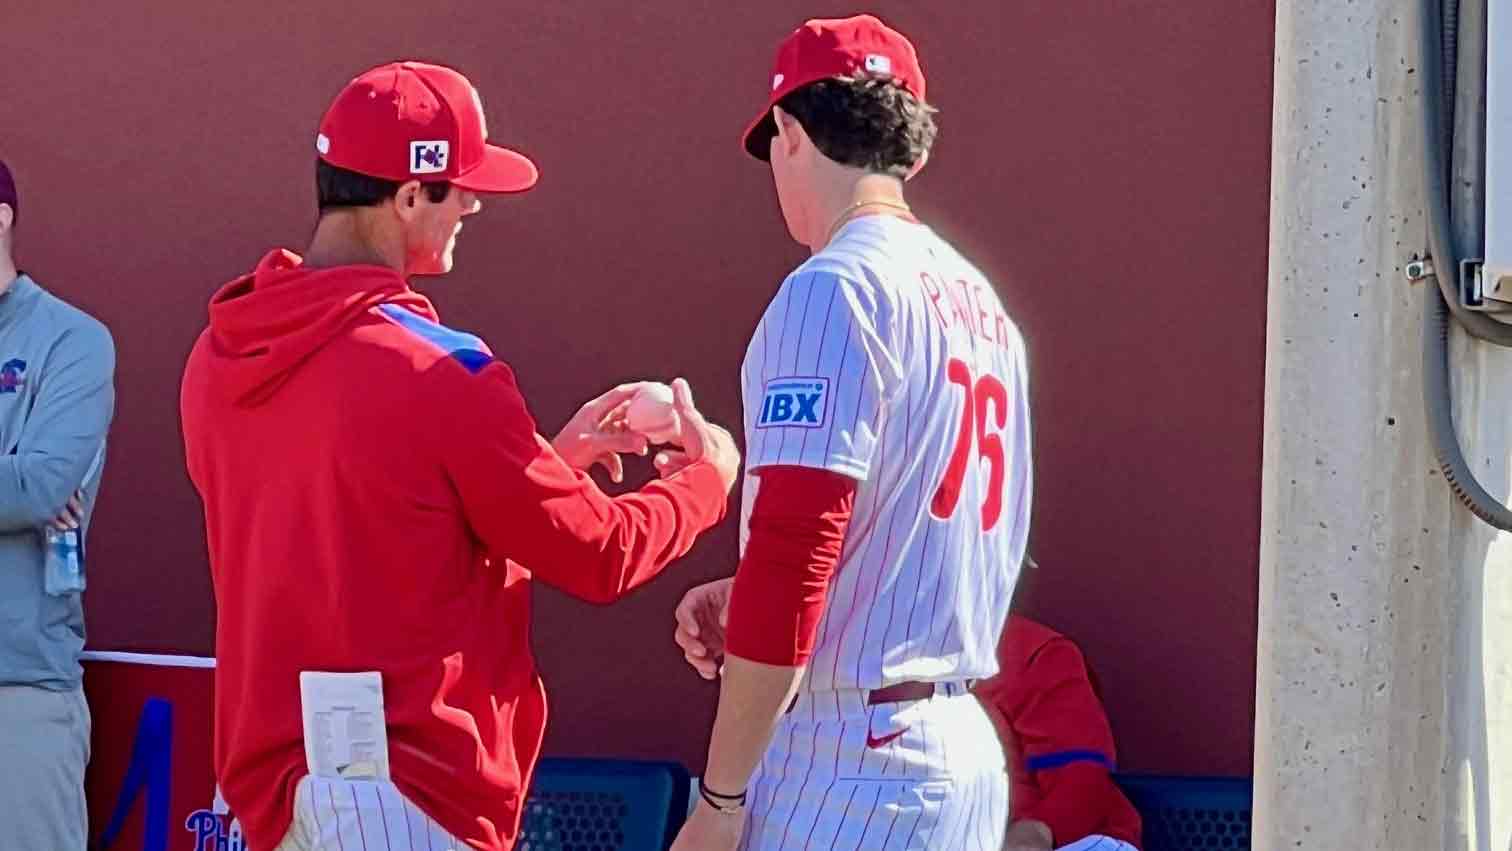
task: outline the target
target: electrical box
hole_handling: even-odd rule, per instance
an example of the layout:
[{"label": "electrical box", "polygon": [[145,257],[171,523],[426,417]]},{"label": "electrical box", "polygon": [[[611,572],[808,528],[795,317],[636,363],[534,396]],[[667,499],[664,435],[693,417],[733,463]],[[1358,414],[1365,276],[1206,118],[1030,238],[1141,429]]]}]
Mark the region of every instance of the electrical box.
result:
[{"label": "electrical box", "polygon": [[1484,262],[1478,273],[1481,277],[1479,288],[1487,300],[1512,304],[1512,0],[1488,0],[1487,85],[1485,231]]}]

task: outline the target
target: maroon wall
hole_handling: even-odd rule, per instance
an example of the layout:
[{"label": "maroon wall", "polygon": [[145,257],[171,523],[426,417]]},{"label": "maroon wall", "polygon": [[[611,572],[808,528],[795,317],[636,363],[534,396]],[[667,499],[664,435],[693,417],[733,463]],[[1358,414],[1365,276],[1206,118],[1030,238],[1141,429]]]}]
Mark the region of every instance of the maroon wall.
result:
[{"label": "maroon wall", "polygon": [[[772,45],[805,16],[853,12],[841,2],[412,2],[373,0],[360,4],[213,1],[101,4],[76,0],[10,0],[0,15],[0,154],[18,170],[25,201],[19,248],[24,268],[113,327],[119,349],[119,411],[93,546],[89,615],[93,647],[211,652],[214,620],[197,501],[184,475],[175,406],[179,371],[214,285],[250,267],[269,245],[300,245],[312,224],[313,127],[329,98],[356,71],[399,55],[459,65],[481,87],[495,138],[534,153],[544,173],[537,192],[489,204],[463,235],[457,274],[425,284],[451,323],[482,333],[515,366],[544,429],[554,430],[581,399],[624,377],[687,375],[715,418],[737,422],[736,373],[747,335],[780,278],[803,254],[786,238],[764,168],[740,154],[736,137],[764,94]],[[1099,670],[1129,769],[1181,773],[1249,773],[1252,722],[1273,1],[972,0],[927,4],[877,1],[874,9],[917,38],[944,129],[933,162],[913,188],[918,210],[994,277],[1030,340],[1038,463],[1034,551],[1044,567],[1035,611],[1079,639]],[[733,536],[727,527],[668,576],[621,606],[596,610],[540,591],[535,638],[557,707],[548,747],[558,753],[679,757],[698,767],[715,693],[686,672],[669,639],[670,608],[686,586],[732,569]]]}]

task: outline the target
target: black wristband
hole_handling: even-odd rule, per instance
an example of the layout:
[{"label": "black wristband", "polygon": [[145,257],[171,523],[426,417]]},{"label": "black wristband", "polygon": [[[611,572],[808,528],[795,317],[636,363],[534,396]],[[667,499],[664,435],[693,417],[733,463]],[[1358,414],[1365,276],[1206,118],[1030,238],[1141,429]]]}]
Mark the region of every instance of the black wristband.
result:
[{"label": "black wristband", "polygon": [[712,791],[707,787],[700,783],[699,792],[701,798],[714,809],[722,813],[730,814],[738,812],[746,803],[747,795],[744,790],[737,795],[727,795]]}]

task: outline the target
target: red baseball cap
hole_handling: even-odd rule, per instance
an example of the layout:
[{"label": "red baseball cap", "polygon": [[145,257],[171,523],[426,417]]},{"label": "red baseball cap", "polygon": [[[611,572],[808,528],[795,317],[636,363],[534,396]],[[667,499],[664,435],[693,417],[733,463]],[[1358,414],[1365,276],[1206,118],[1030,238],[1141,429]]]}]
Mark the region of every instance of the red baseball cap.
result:
[{"label": "red baseball cap", "polygon": [[770,95],[767,105],[748,128],[743,138],[743,146],[748,153],[762,161],[768,160],[770,138],[776,131],[771,114],[772,107],[791,92],[816,81],[835,78],[878,77],[890,78],[920,101],[925,99],[925,80],[915,48],[905,36],[871,15],[860,15],[849,18],[808,20],[779,45],[773,66]]},{"label": "red baseball cap", "polygon": [[487,193],[521,192],[530,189],[538,180],[538,168],[524,154],[486,143],[487,130],[480,97],[471,83],[458,71],[444,66],[406,61],[379,66],[355,78],[338,94],[321,121],[316,146],[320,157],[329,164],[354,172],[393,181],[448,181],[465,189]]}]

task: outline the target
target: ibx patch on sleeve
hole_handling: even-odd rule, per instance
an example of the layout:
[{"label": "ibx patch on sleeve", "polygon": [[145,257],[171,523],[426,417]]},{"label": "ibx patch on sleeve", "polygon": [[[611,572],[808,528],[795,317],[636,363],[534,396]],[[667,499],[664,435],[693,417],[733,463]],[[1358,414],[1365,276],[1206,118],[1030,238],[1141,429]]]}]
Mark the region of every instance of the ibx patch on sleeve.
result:
[{"label": "ibx patch on sleeve", "polygon": [[831,379],[824,377],[783,377],[766,381],[757,428],[785,427],[808,428],[822,428],[828,423],[827,407]]}]

